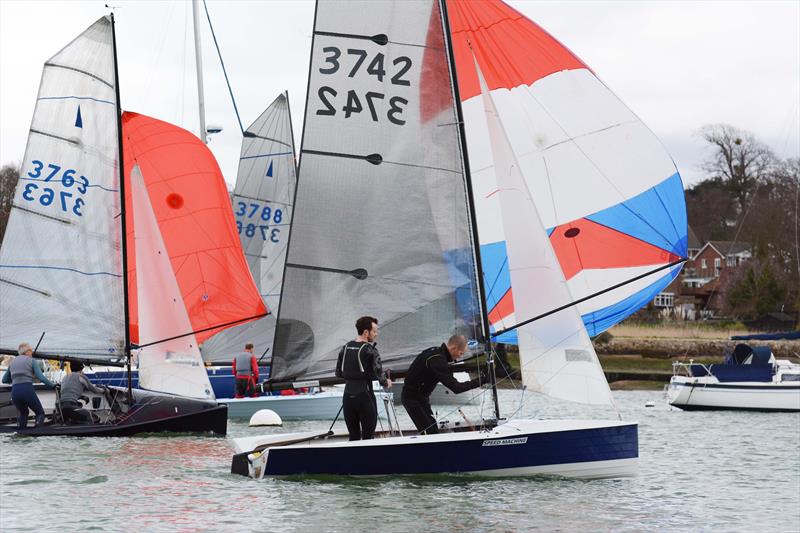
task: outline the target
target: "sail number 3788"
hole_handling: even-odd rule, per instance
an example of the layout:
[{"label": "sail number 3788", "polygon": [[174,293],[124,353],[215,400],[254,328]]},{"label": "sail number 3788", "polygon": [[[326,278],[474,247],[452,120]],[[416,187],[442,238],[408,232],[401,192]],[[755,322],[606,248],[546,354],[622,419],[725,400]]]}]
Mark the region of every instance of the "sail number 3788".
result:
[{"label": "sail number 3788", "polygon": [[[317,91],[323,107],[316,110],[316,115],[333,116],[339,112],[338,104],[345,103],[341,110],[345,119],[368,110],[372,121],[379,122],[379,109],[385,110],[387,121],[397,125],[403,125],[407,122],[402,115],[409,100],[399,96],[388,96],[382,92],[368,91],[360,95],[356,90],[348,90],[346,94],[324,84]],[[321,74],[332,75],[339,71],[347,62],[348,78],[354,78],[358,75],[374,76],[381,83],[387,75],[391,75],[390,80],[391,85],[400,86],[410,86],[411,82],[405,77],[412,66],[412,60],[404,55],[396,58],[391,62],[390,73],[386,70],[384,53],[378,53],[368,61],[368,51],[361,49],[347,49],[345,54],[337,47],[323,47],[325,66],[318,69]]]}]

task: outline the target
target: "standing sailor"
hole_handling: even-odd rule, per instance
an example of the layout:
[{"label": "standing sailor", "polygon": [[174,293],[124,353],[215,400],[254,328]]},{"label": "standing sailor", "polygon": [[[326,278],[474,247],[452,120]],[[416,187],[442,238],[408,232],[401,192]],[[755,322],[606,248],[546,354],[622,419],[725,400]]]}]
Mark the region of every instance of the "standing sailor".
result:
[{"label": "standing sailor", "polygon": [[459,382],[453,376],[448,364],[461,358],[466,350],[468,340],[462,335],[452,335],[446,344],[436,347],[428,348],[417,356],[410,366],[405,379],[401,397],[402,403],[420,434],[431,434],[438,433],[437,423],[433,416],[429,397],[439,381],[453,392],[457,394],[479,387],[482,380],[477,378],[467,382]]},{"label": "standing sailor", "polygon": [[21,343],[18,348],[19,355],[10,363],[7,370],[2,379],[2,383],[12,383],[11,400],[19,412],[18,421],[18,428],[23,429],[27,427],[29,409],[35,413],[35,426],[39,426],[43,423],[45,414],[40,401],[34,389],[34,378],[37,378],[49,388],[54,388],[54,384],[45,377],[38,362],[32,358],[33,350],[29,343]]},{"label": "standing sailor", "polygon": [[392,383],[383,370],[380,356],[374,345],[378,334],[378,319],[365,315],[356,321],[357,338],[343,346],[339,353],[335,372],[336,376],[345,380],[345,387],[343,399],[343,412],[349,435],[349,441],[372,439],[377,423],[377,404],[372,385],[372,380],[378,380],[383,387],[391,387]]},{"label": "standing sailor", "polygon": [[256,385],[259,377],[258,363],[253,352],[254,345],[248,342],[245,346],[245,351],[238,354],[234,357],[232,364],[232,372],[235,377],[235,398],[244,398],[245,396],[258,397],[259,395],[256,389]]}]

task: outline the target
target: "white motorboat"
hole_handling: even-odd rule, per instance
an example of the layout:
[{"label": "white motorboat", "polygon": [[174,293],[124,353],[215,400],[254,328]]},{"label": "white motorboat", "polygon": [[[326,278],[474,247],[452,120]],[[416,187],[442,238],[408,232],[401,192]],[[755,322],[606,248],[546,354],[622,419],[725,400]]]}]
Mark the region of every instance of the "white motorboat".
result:
[{"label": "white motorboat", "polygon": [[776,360],[769,347],[763,346],[753,347],[740,343],[722,365],[709,365],[694,363],[673,363],[674,374],[667,390],[669,404],[684,410],[743,410],[766,411],[800,411],[800,365],[787,360]]}]

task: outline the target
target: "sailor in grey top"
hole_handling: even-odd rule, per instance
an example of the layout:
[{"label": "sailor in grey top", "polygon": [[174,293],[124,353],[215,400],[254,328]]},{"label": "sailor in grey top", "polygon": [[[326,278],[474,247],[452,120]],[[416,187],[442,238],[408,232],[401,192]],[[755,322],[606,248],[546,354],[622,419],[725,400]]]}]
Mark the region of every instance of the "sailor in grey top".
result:
[{"label": "sailor in grey top", "polygon": [[76,361],[70,363],[72,372],[61,382],[60,406],[65,422],[86,423],[91,423],[92,419],[90,413],[82,408],[80,400],[86,390],[96,394],[103,394],[106,389],[93,385],[83,373],[83,364]]},{"label": "sailor in grey top", "polygon": [[19,355],[12,361],[2,379],[2,383],[12,383],[11,399],[18,411],[18,428],[23,429],[27,427],[29,410],[33,410],[35,414],[35,425],[40,426],[44,421],[45,413],[33,387],[34,378],[38,378],[43,383],[51,389],[55,386],[44,375],[38,362],[32,358],[33,350],[28,343],[21,343],[18,350]]}]

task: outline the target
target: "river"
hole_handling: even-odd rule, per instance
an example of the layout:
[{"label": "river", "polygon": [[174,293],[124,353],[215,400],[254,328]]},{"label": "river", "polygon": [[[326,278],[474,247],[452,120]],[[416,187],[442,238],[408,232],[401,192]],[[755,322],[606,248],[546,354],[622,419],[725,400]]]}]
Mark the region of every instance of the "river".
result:
[{"label": "river", "polygon": [[[585,481],[549,478],[487,479],[448,476],[315,479],[269,479],[258,481],[229,474],[231,454],[226,438],[172,436],[96,439],[0,437],[0,530],[5,531],[267,531],[283,532],[418,531],[746,531],[751,530],[800,531],[800,413],[686,412],[670,409],[661,391],[617,391],[613,394],[624,419],[639,421],[640,469],[637,478]],[[501,390],[502,410],[520,417],[615,418],[614,412]],[[287,422],[281,431],[328,428],[329,422]],[[237,436],[268,432],[231,421],[228,435]],[[469,406],[465,411],[470,419],[479,416],[481,406]],[[454,419],[451,407],[438,407],[439,414]]]}]

